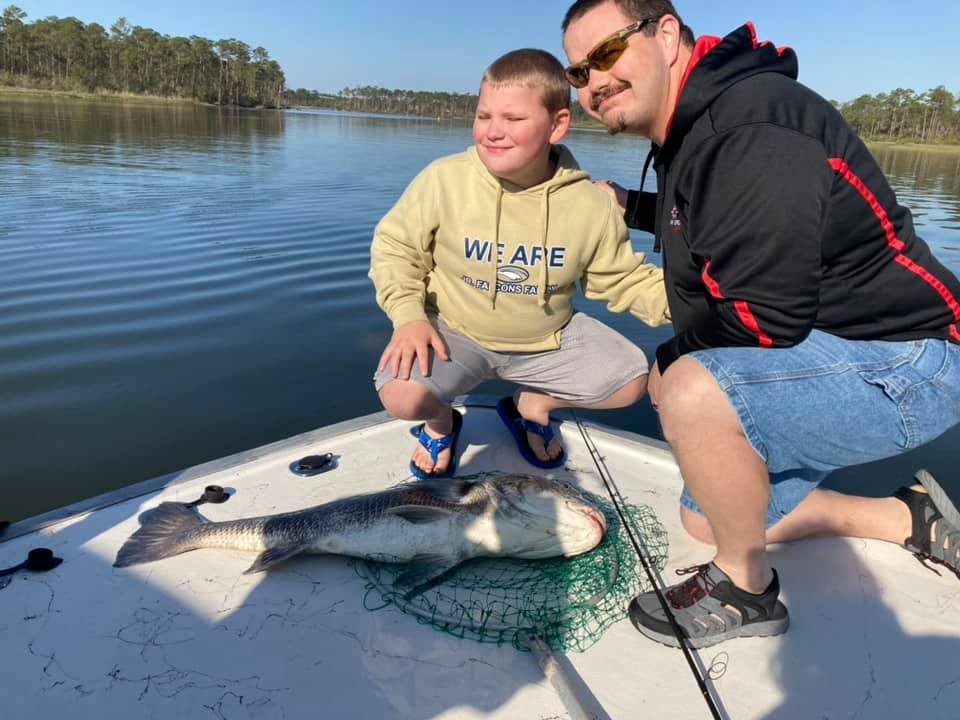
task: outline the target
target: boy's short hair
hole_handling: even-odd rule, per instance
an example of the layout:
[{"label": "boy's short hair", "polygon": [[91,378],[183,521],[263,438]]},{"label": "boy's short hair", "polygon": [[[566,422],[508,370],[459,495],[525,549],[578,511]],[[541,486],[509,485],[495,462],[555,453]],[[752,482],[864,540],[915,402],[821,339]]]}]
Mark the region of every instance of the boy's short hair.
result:
[{"label": "boy's short hair", "polygon": [[543,104],[550,113],[570,108],[570,86],[565,76],[564,69],[558,59],[550,53],[539,49],[527,48],[509,52],[494,61],[485,71],[482,80],[492,85],[520,85],[539,90]]}]

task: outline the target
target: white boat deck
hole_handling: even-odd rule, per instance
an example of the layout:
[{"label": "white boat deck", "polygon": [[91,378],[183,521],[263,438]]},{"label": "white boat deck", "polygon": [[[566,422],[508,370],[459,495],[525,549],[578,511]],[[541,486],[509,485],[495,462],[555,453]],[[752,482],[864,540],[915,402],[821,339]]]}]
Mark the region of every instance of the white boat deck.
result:
[{"label": "white boat deck", "polygon": [[[210,519],[229,519],[299,509],[360,492],[376,491],[409,478],[410,424],[376,414],[211,463],[12,526],[0,541],[0,568],[21,562],[31,547],[50,546],[65,562],[46,574],[18,573],[0,595],[0,714],[4,719],[225,718],[231,719],[364,718],[567,718],[575,715],[541,671],[535,655],[512,648],[450,637],[391,607],[371,612],[363,607],[364,583],[346,558],[311,556],[293,559],[264,574],[242,575],[253,556],[234,551],[204,550],[133,568],[113,569],[116,550],[138,526],[137,514],[163,500],[194,501],[209,483],[235,491],[228,503],[199,508]],[[820,539],[772,549],[793,623],[788,634],[774,639],[740,639],[695,653],[724,716],[736,719],[913,718],[956,720],[960,715],[960,583],[950,573],[937,577],[900,548],[879,542]],[[556,656],[588,718],[710,718],[710,714],[681,652],[644,639],[623,619],[586,651]],[[669,452],[653,440],[588,424],[589,433],[627,502],[652,506],[669,532],[670,555],[662,580],[674,583],[673,569],[709,560],[712,551],[686,538],[678,522],[679,475]],[[492,408],[474,397],[466,409],[459,473],[536,471],[522,461]],[[606,498],[606,491],[575,423],[561,423],[570,462],[556,474]],[[338,454],[338,468],[308,479],[292,474],[287,467],[302,456],[326,452]]]}]

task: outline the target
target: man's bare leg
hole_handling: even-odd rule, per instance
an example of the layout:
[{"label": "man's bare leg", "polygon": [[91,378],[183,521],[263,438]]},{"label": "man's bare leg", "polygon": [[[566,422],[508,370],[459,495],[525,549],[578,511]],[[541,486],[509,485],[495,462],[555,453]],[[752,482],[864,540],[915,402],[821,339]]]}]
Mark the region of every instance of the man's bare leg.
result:
[{"label": "man's bare leg", "polygon": [[[837,536],[875,539],[900,544],[912,533],[911,517],[907,506],[897,498],[871,498],[848,495],[824,489],[815,489],[798,506],[775,525],[767,529],[766,537],[767,543],[791,542],[807,538]],[[681,508],[681,522],[690,535],[701,542],[715,545],[712,531],[706,518],[685,508]],[[920,486],[915,486],[914,490],[923,491]]]},{"label": "man's bare leg", "polygon": [[736,414],[726,395],[713,377],[702,365],[690,358],[679,358],[662,376],[658,394],[659,412],[664,434],[674,453],[687,487],[708,521],[716,547],[715,564],[728,575],[735,585],[748,592],[762,593],[774,578],[766,551],[765,518],[769,495],[769,480],[766,466],[750,445],[742,431]]}]

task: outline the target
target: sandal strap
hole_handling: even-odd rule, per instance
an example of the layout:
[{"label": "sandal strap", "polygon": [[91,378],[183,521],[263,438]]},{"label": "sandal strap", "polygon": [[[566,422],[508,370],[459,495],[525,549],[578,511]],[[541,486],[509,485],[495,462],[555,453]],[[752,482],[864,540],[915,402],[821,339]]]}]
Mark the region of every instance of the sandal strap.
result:
[{"label": "sandal strap", "polygon": [[911,535],[903,540],[903,546],[912,552],[924,554],[930,554],[930,536],[931,526],[942,516],[930,499],[928,494],[916,491],[906,486],[899,488],[893,493],[893,497],[899,499],[907,505],[911,515],[912,530]]},{"label": "sandal strap", "polygon": [[436,464],[440,452],[450,447],[453,437],[453,433],[448,434],[437,438],[433,438],[428,434],[425,425],[421,427],[418,437],[419,444],[425,448],[430,455],[432,461]]},{"label": "sandal strap", "polygon": [[554,436],[553,428],[549,424],[545,425],[520,417],[515,420],[516,425],[526,431],[539,435],[543,438],[545,447],[550,443]]},{"label": "sandal strap", "polygon": [[[911,514],[912,534],[904,540],[903,546],[915,556],[923,565],[936,574],[940,574],[930,563],[943,566],[960,577],[960,529],[950,525],[927,493],[918,492],[906,487],[901,487],[892,494],[907,505]],[[931,531],[934,537],[931,541]]]}]

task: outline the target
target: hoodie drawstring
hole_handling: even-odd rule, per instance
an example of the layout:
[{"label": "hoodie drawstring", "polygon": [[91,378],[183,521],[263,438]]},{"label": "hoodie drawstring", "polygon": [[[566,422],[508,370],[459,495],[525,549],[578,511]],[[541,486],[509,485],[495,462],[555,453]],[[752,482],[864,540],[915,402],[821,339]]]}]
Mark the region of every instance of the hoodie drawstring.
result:
[{"label": "hoodie drawstring", "polygon": [[[535,270],[537,274],[537,301],[539,307],[546,307],[547,303],[546,295],[548,278],[547,259],[547,243],[549,224],[549,196],[553,188],[549,187],[544,190],[540,207],[540,231],[538,239],[538,245],[540,253],[539,269]],[[488,295],[491,309],[495,309],[496,303],[499,263],[499,238],[502,208],[503,190],[502,185],[497,193],[493,242],[490,259],[488,280],[489,284]]]},{"label": "hoodie drawstring", "polygon": [[549,214],[549,198],[552,187],[546,187],[541,203],[541,216],[540,221],[541,231],[539,239],[539,246],[541,250],[540,267],[538,275],[537,294],[538,306],[542,308],[546,306],[546,290],[548,278],[547,257],[547,245]]},{"label": "hoodie drawstring", "polygon": [[652,146],[646,157],[643,167],[639,191],[643,192],[644,185],[646,176],[650,165],[656,153],[655,149]]},{"label": "hoodie drawstring", "polygon": [[[639,192],[643,193],[643,190],[645,179],[651,163],[656,155],[656,146],[652,145],[645,159],[641,176],[640,187]],[[653,251],[656,252],[660,252],[661,248],[659,235],[655,236]]]},{"label": "hoodie drawstring", "polygon": [[502,185],[500,185],[497,192],[495,216],[495,224],[491,254],[489,274],[488,280],[489,284],[488,295],[491,309],[495,309],[497,290],[499,263],[499,233],[500,231],[503,191]]}]

